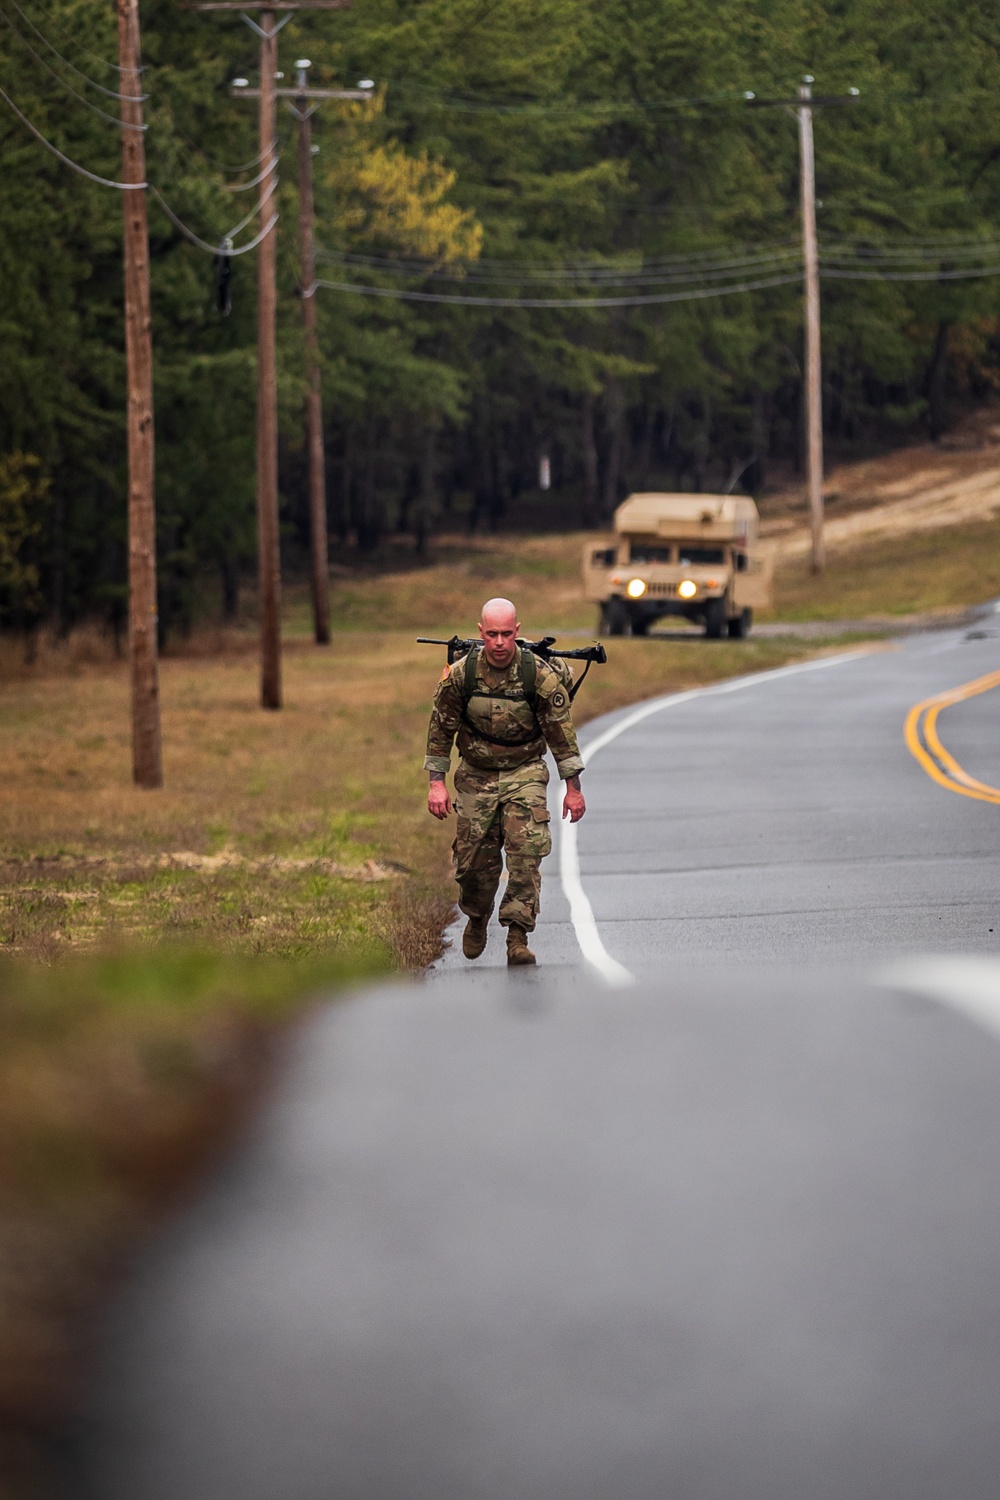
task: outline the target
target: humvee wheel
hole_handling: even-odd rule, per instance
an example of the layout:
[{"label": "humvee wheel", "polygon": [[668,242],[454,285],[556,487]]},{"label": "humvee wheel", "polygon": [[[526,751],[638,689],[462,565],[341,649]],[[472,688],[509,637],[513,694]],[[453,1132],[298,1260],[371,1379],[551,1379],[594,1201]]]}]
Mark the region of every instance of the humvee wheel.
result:
[{"label": "humvee wheel", "polygon": [[624,601],[616,597],[608,601],[603,610],[608,634],[612,636],[623,636],[630,632],[631,626],[630,616]]},{"label": "humvee wheel", "polygon": [[708,639],[720,639],[727,625],[726,607],[724,598],[709,600],[706,607],[705,618],[705,634]]},{"label": "humvee wheel", "polygon": [[728,633],[730,638],[739,639],[745,639],[750,633],[752,625],[752,612],[751,608],[746,608],[737,616],[728,620]]},{"label": "humvee wheel", "polygon": [[647,635],[653,622],[648,616],[641,616],[633,615],[631,619],[631,635],[639,637],[643,637]]}]

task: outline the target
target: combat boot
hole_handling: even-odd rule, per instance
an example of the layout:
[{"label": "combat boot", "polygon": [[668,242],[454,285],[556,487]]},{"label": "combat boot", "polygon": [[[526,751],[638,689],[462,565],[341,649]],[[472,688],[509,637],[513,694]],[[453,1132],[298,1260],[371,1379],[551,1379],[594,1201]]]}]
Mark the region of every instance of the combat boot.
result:
[{"label": "combat boot", "polygon": [[473,960],[481,956],[487,944],[488,930],[488,917],[470,917],[467,922],[463,933],[462,944],[464,956],[468,959]]},{"label": "combat boot", "polygon": [[510,924],[507,931],[507,962],[509,966],[536,965],[536,957],[527,944],[525,930],[518,925]]}]

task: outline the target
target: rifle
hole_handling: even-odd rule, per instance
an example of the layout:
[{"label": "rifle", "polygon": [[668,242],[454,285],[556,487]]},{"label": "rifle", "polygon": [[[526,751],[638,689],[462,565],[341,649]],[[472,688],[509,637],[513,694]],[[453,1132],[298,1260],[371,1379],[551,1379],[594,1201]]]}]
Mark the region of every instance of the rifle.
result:
[{"label": "rifle", "polygon": [[[599,642],[590,646],[571,649],[555,650],[556,637],[546,636],[536,642],[518,638],[515,644],[547,662],[553,657],[565,660],[582,660],[587,663],[582,674],[569,689],[571,702],[575,697],[592,664],[607,664],[607,654],[603,645]],[[428,638],[417,638],[417,644],[431,644],[447,646],[449,666],[475,648],[481,647],[483,643],[479,638],[468,639],[460,638],[457,634],[448,640]]]}]

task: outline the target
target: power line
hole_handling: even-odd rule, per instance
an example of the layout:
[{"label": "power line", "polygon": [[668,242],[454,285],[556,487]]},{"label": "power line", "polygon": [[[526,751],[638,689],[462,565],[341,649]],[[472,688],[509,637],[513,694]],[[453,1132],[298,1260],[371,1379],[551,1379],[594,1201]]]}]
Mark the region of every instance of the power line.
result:
[{"label": "power line", "polygon": [[[194,245],[212,255],[217,257],[223,249],[226,257],[233,258],[252,251],[265,239],[278,222],[279,216],[276,212],[264,227],[252,241],[236,249],[225,247],[220,243],[214,245],[202,239],[176,215],[156,186],[151,186],[151,192],[175,227]],[[253,211],[238,227],[243,228],[252,216],[259,211],[262,204],[258,204]]]},{"label": "power line", "polygon": [[145,188],[149,185],[145,182],[131,183],[121,182],[105,178],[91,172],[67,156],[47,139],[18,107],[5,91],[0,87],[0,97],[5,101],[15,114],[44,147],[62,162],[84,177],[100,185],[126,191]]},{"label": "power line", "polygon": [[[241,164],[228,164],[213,156],[188,135],[177,125],[176,121],[171,119],[171,128],[187,145],[219,170],[228,174],[238,174],[258,166],[269,151],[261,151],[250,160]],[[275,151],[280,144],[282,137],[277,134],[270,149]]]},{"label": "power line", "polygon": [[[741,256],[735,250],[710,252],[697,260],[659,257],[635,267],[616,266],[603,262],[585,261],[556,264],[482,259],[454,269],[429,260],[404,260],[317,249],[316,258],[326,263],[424,280],[520,285],[527,281],[569,281],[604,286],[640,286],[725,278],[736,270],[769,270],[798,259],[793,241],[777,241]],[[1000,241],[946,241],[947,251],[920,243],[910,247],[894,245],[884,247],[850,244],[828,249],[825,239],[822,248],[823,265],[857,270],[885,268],[887,274],[901,273],[907,265],[928,269],[915,279],[930,279],[951,273],[940,268],[941,261],[995,256],[1000,250]],[[964,278],[982,273],[982,268],[972,268],[956,273]]]},{"label": "power line", "polygon": [[312,295],[317,287],[367,296],[417,302],[492,307],[548,309],[592,309],[640,306],[688,301],[736,293],[741,293],[799,283],[802,278],[801,271],[795,273],[728,285],[641,296],[554,299],[524,298],[497,298],[421,292],[395,288],[381,288],[317,279],[307,295]]},{"label": "power line", "polygon": [[[120,74],[124,71],[119,64],[110,62],[86,48],[82,48],[83,53],[109,70]],[[56,18],[46,11],[46,18],[64,35],[70,35],[68,29]]]},{"label": "power line", "polygon": [[748,254],[712,252],[696,259],[673,257],[654,258],[632,267],[595,261],[559,264],[481,259],[451,270],[437,262],[422,260],[400,260],[317,249],[316,256],[325,262],[435,280],[505,283],[529,281],[588,281],[623,285],[638,281],[661,281],[762,266],[796,257],[794,244],[786,241],[762,246]]},{"label": "power line", "polygon": [[51,52],[67,67],[87,84],[109,97],[133,103],[143,102],[149,95],[129,96],[107,88],[91,78],[60,53],[23,10],[16,0],[8,1],[31,29]]},{"label": "power line", "polygon": [[111,115],[89,100],[65,81],[58,73],[31,45],[21,34],[7,15],[0,9],[0,19],[13,33],[21,44],[29,53],[57,82],[60,86],[92,112],[118,128],[127,128],[143,131],[147,128],[145,124],[135,124],[123,121],[118,117]]},{"label": "power line", "polygon": [[269,149],[268,154],[271,158],[258,175],[249,182],[238,184],[226,184],[224,190],[235,193],[250,189],[257,186],[270,174],[275,170],[278,158],[275,152],[276,141]]},{"label": "power line", "polygon": [[952,270],[905,271],[866,271],[842,269],[822,266],[822,275],[824,279],[898,282],[945,281],[984,278],[1000,275],[1000,265]]},{"label": "power line", "polygon": [[865,246],[858,246],[838,250],[834,247],[824,252],[829,260],[856,261],[862,263],[894,263],[966,260],[994,256],[1000,251],[1000,241],[984,241],[977,244],[955,245],[947,248],[917,247],[910,249],[897,248],[884,250]]},{"label": "power line", "polygon": [[928,248],[940,247],[945,250],[957,247],[978,245],[991,246],[998,242],[992,239],[984,239],[980,236],[969,235],[959,238],[946,232],[940,232],[935,235],[913,235],[904,240],[873,241],[858,233],[845,235],[828,232],[824,234],[824,242],[835,244],[841,243],[853,246],[890,250],[901,250],[911,246],[919,248]]},{"label": "power line", "polygon": [[[645,114],[713,106],[738,106],[752,105],[756,108],[781,108],[787,105],[786,99],[765,97],[751,89],[721,91],[694,96],[680,96],[663,99],[626,98],[564,101],[496,99],[480,98],[471,95],[428,88],[403,81],[387,84],[386,97],[388,103],[401,99],[418,107],[437,108],[459,113],[512,115],[578,119],[634,113]],[[863,102],[892,102],[923,106],[941,105],[960,100],[995,99],[1000,91],[983,87],[930,94],[919,94],[886,87],[867,86]],[[816,103],[833,102],[816,99]]]},{"label": "power line", "polygon": [[466,277],[444,272],[440,276],[424,275],[419,279],[427,280],[442,279],[446,281],[493,286],[512,285],[516,286],[553,280],[558,284],[570,282],[575,286],[592,288],[660,286],[732,279],[735,273],[751,274],[772,271],[797,264],[799,257],[791,251],[779,254],[740,259],[724,265],[708,265],[697,263],[667,271],[641,269],[631,273],[602,276],[579,274],[550,278],[539,276],[470,275]]},{"label": "power line", "polygon": [[659,100],[629,99],[607,100],[578,100],[571,103],[539,100],[498,100],[478,99],[473,96],[434,90],[403,82],[391,85],[386,97],[409,97],[426,100],[428,107],[438,107],[461,113],[487,113],[517,115],[536,114],[553,117],[576,117],[631,112],[652,113],[662,110],[674,110],[705,105],[743,104],[755,97],[751,90],[728,90],[697,96]]},{"label": "power line", "polygon": [[262,194],[259,199],[239,223],[224,236],[225,239],[232,239],[245,228],[250,221],[261,212],[278,188],[280,179],[275,175],[272,182]]},{"label": "power line", "polygon": [[[147,182],[121,182],[99,176],[70,158],[45,137],[1,87],[0,96],[40,143],[65,165],[96,184],[125,191],[149,188],[175,227],[191,242],[208,253],[216,255],[220,252],[221,244],[212,245],[195,234],[174,212],[158,189]],[[276,176],[273,182],[248,214],[222,238],[227,241],[241,231],[272,197],[280,181]],[[270,232],[279,219],[276,213],[257,236],[248,244],[237,249],[227,249],[226,253],[232,258],[252,251]]]}]

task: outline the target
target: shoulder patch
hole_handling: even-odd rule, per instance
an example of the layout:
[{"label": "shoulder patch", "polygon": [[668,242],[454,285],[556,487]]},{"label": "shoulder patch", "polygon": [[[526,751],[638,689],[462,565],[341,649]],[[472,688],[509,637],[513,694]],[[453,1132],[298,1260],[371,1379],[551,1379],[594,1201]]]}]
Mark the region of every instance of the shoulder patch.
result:
[{"label": "shoulder patch", "polygon": [[554,709],[560,710],[566,707],[569,700],[568,695],[562,686],[558,686],[549,696],[549,702]]}]

